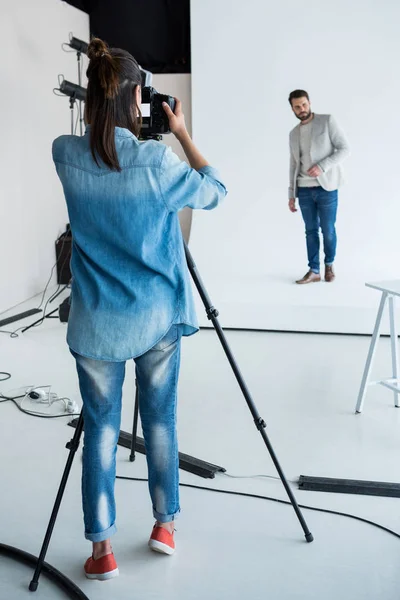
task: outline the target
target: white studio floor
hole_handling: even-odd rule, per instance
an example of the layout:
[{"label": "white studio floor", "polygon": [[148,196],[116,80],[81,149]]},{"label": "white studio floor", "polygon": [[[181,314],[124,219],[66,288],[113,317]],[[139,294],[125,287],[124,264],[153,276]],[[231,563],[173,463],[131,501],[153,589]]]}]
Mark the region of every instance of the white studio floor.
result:
[{"label": "white studio floor", "polygon": [[[145,483],[116,481],[119,531],[113,542],[121,577],[105,583],[86,581],[81,568],[91,549],[83,537],[80,501],[80,450],[78,452],[46,560],[75,582],[91,600],[147,599],[178,600],[264,599],[351,600],[398,600],[400,585],[400,540],[386,532],[348,518],[304,510],[304,516],[316,540],[308,545],[291,507],[267,501],[182,488],[182,515],[177,523],[177,552],[172,558],[151,554],[146,545],[153,522]],[[383,388],[370,388],[363,415],[354,416],[354,407],[370,338],[297,334],[226,332],[259,411],[268,424],[267,432],[289,480],[294,481],[302,474],[307,475],[400,482],[400,410],[394,409],[392,392]],[[224,466],[231,475],[277,475],[213,331],[203,331],[193,338],[184,341],[180,396],[179,425],[181,451]],[[0,404],[0,543],[14,545],[37,556],[67,456],[65,445],[73,433],[66,419],[44,420],[23,415],[9,402]],[[3,395],[21,386],[53,384],[52,391],[80,402],[73,361],[65,344],[65,327],[56,320],[50,320],[16,339],[0,334],[0,370],[12,372],[12,379],[0,384]],[[301,492],[293,482],[296,497],[303,504],[346,512],[374,521],[400,533],[400,499]],[[27,589],[33,571],[9,559],[0,559],[0,599],[9,600],[65,598],[64,594],[43,577],[35,597]],[[258,477],[233,479],[222,474],[209,481],[181,471],[181,482],[286,499],[280,481]],[[128,462],[128,450],[119,448],[117,474],[142,478],[146,473],[144,456],[139,455],[135,463]],[[131,431],[134,381],[131,367],[126,380],[122,429]],[[390,376],[390,341],[382,339],[375,367],[375,376]]]},{"label": "white studio floor", "polygon": [[[381,296],[380,292],[366,287],[365,282],[383,281],[383,275],[357,272],[345,275],[338,270],[338,277],[333,286],[324,282],[303,286],[294,285],[294,279],[303,276],[307,268],[295,270],[291,268],[276,275],[261,273],[255,277],[242,275],[240,280],[236,277],[209,277],[206,272],[205,280],[213,302],[217,306],[224,318],[225,326],[234,328],[291,331],[302,332],[307,331],[329,333],[353,333],[369,334],[374,324]],[[202,327],[209,323],[200,299],[196,297],[198,312]],[[389,330],[389,323],[385,313],[382,329],[386,334]],[[400,320],[400,308],[398,304],[397,313]],[[388,275],[387,279],[394,279]]]}]

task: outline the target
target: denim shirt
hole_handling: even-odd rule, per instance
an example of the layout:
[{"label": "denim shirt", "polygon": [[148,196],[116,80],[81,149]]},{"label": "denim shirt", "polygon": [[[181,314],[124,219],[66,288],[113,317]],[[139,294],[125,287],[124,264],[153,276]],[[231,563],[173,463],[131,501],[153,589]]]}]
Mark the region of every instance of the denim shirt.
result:
[{"label": "denim shirt", "polygon": [[142,355],[162,339],[174,324],[181,326],[183,335],[192,335],[198,328],[178,215],[178,211],[187,206],[196,209],[214,209],[226,195],[226,189],[214,168],[207,166],[197,171],[191,168],[164,145],[155,141],[140,142],[128,129],[115,127],[115,142],[122,172],[112,171],[102,163],[98,166],[90,153],[90,126],[83,137],[67,135],[57,138],[53,143],[53,159],[64,190],[73,239],[71,265],[72,279],[71,306],[68,326],[67,343],[73,351],[83,356],[100,360],[122,361]]}]

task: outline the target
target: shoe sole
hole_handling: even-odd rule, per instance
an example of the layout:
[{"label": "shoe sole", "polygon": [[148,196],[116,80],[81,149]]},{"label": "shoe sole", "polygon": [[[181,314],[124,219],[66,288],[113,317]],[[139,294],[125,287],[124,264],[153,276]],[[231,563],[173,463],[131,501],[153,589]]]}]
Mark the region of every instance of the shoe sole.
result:
[{"label": "shoe sole", "polygon": [[119,574],[119,570],[118,568],[114,570],[106,573],[101,574],[97,574],[85,573],[86,578],[90,579],[91,580],[96,580],[103,581],[111,579],[117,577]]},{"label": "shoe sole", "polygon": [[318,283],[322,281],[321,279],[314,279],[316,280],[308,281],[296,281],[296,284],[299,285],[307,285],[313,283]]},{"label": "shoe sole", "polygon": [[174,554],[175,550],[176,549],[172,548],[166,544],[163,543],[155,540],[150,540],[148,545],[150,549],[156,552],[168,555],[170,555]]}]

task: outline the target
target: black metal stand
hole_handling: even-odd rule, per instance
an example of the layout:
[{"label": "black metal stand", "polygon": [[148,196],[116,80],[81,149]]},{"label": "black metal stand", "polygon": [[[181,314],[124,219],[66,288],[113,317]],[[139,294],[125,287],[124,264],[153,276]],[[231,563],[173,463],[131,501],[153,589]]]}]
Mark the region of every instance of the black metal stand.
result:
[{"label": "black metal stand", "polygon": [[83,429],[83,414],[81,413],[76,430],[72,439],[66,446],[70,451],[53,508],[48,526],[43,543],[32,581],[30,583],[29,590],[33,592],[37,590],[40,576],[42,571],[45,559],[50,541],[61,503],[76,451],[78,449]]},{"label": "black metal stand", "polygon": [[184,244],[187,263],[189,270],[198,292],[203,302],[208,319],[212,322],[227,358],[233,371],[254,420],[256,427],[260,433],[267,448],[291,503],[303,529],[305,536],[307,542],[312,542],[314,538],[309,530],[293,493],[288,483],[270,442],[265,430],[266,424],[258,412],[245,382],[226,339],[224,332],[218,320],[219,313],[212,304],[199,274],[198,274],[196,265],[190,252],[186,244]]},{"label": "black metal stand", "polygon": [[[314,538],[309,530],[292,491],[289,486],[285,476],[265,431],[266,424],[259,414],[251,397],[250,393],[233,356],[218,319],[218,311],[213,307],[200,277],[193,259],[185,242],[184,241],[185,251],[188,268],[205,307],[208,318],[211,320],[249,408],[256,426],[262,437],[280,477],[288,496],[303,529],[307,542],[312,542]],[[70,450],[50,519],[43,543],[33,578],[28,589],[33,592],[37,590],[40,576],[43,568],[46,555],[53,531],[75,454],[78,448],[83,430],[83,414],[82,411],[75,425],[76,429],[73,437],[66,447]],[[138,390],[136,386],[136,396],[132,438],[129,446],[131,450],[130,459],[133,463],[135,458],[138,418]]]},{"label": "black metal stand", "polygon": [[[59,307],[52,311],[28,326],[21,330],[22,334],[23,333],[42,322],[46,319],[53,319],[60,318],[56,315],[54,315],[59,309]],[[67,284],[61,288],[51,299],[49,303],[53,302],[59,295],[67,289],[70,284]]]},{"label": "black metal stand", "polygon": [[75,130],[74,123],[74,107],[76,100],[75,95],[71,95],[73,96],[70,96],[70,109],[71,129],[71,135],[74,135],[74,128]]},{"label": "black metal stand", "polygon": [[[60,317],[58,315],[54,315],[58,310],[59,312],[60,306],[52,311],[28,326],[21,330],[22,333],[26,332],[26,331],[42,322],[46,319],[56,319]],[[63,292],[67,289],[70,284],[67,284],[59,290],[52,298],[52,299],[48,302],[51,303]]]},{"label": "black metal stand", "polygon": [[129,458],[130,462],[134,462],[136,457],[137,430],[138,426],[139,402],[139,393],[137,383],[135,380],[136,388],[134,414],[132,434],[131,445],[131,450]]},{"label": "black metal stand", "polygon": [[59,296],[69,287],[70,283],[70,282],[66,284],[49,300],[50,305],[58,296]]},{"label": "black metal stand", "polygon": [[52,318],[58,318],[58,316],[53,316],[55,312],[56,312],[60,309],[57,308],[55,309],[40,319],[31,324],[23,329],[22,328],[22,333],[26,332],[26,331],[40,323],[45,319]]},{"label": "black metal stand", "polygon": [[[81,88],[82,86],[82,56],[80,51],[78,51],[77,54],[78,77],[78,84]],[[78,105],[79,116],[80,130],[80,136],[84,135],[83,134],[83,121],[82,102],[83,101],[79,100]]]}]

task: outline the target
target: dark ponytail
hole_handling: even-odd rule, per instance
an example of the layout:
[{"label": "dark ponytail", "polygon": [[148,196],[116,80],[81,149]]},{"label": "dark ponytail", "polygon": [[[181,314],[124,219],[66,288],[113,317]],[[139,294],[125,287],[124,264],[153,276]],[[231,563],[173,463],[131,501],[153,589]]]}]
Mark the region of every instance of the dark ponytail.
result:
[{"label": "dark ponytail", "polygon": [[97,38],[93,38],[89,45],[87,53],[90,60],[87,72],[88,82],[86,104],[86,118],[91,127],[90,132],[90,144],[93,157],[99,166],[99,159],[112,170],[121,171],[115,144],[115,127],[123,127],[131,131],[134,135],[138,136],[141,128],[141,115],[136,102],[136,87],[141,85],[141,74],[139,66],[133,57],[126,51],[114,48],[109,48],[106,43]]}]

